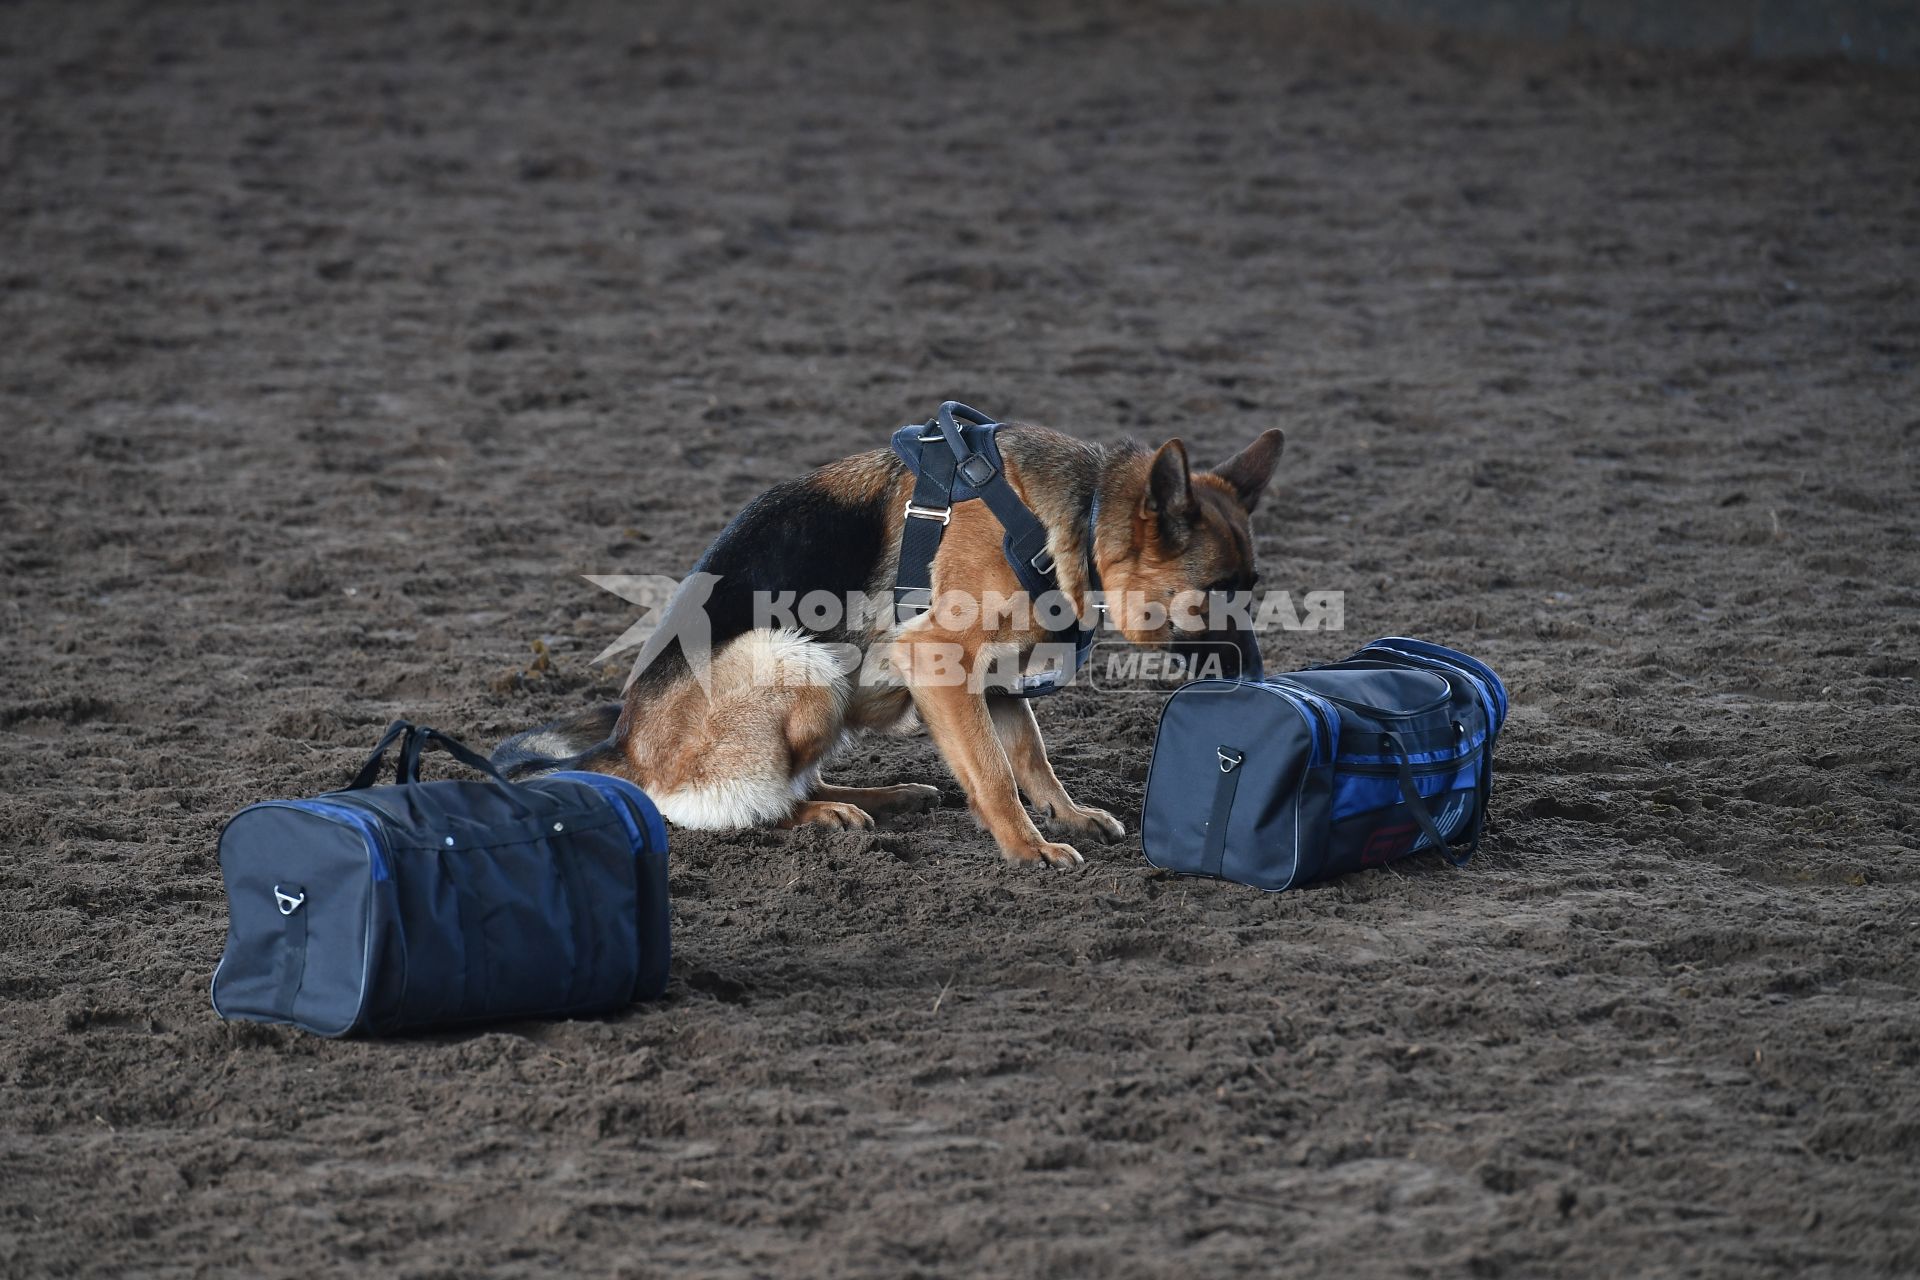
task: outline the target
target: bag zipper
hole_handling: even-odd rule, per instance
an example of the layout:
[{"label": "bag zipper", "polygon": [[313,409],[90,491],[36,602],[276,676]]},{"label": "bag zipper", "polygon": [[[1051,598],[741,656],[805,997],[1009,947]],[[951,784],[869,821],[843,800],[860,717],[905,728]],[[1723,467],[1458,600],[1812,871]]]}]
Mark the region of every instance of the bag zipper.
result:
[{"label": "bag zipper", "polygon": [[1412,709],[1393,709],[1377,707],[1337,695],[1322,692],[1289,682],[1282,677],[1274,677],[1286,688],[1299,690],[1330,702],[1376,718],[1390,720],[1403,720],[1428,713],[1445,706],[1451,701],[1451,688],[1431,702]]},{"label": "bag zipper", "polygon": [[[1450,760],[1409,766],[1412,776],[1423,777],[1457,773],[1476,764],[1478,752]],[[1399,766],[1365,764],[1336,764],[1336,773],[1376,777],[1399,777]]]}]

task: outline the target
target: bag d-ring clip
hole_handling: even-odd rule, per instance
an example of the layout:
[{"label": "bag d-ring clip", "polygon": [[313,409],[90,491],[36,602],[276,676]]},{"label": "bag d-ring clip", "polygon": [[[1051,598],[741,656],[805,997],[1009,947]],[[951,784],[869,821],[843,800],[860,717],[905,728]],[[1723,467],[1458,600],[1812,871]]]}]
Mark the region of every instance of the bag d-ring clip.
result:
[{"label": "bag d-ring clip", "polygon": [[291,895],[283,892],[277,884],[273,890],[280,913],[284,916],[289,916],[303,904],[306,896],[303,890]]},{"label": "bag d-ring clip", "polygon": [[1217,752],[1221,773],[1229,773],[1245,759],[1244,753],[1225,747],[1218,747]]}]

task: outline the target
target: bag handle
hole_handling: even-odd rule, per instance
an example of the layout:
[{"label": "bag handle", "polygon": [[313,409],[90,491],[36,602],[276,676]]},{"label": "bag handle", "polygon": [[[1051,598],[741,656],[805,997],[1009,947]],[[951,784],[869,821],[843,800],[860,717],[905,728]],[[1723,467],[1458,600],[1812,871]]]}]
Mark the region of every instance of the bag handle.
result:
[{"label": "bag handle", "polygon": [[533,811],[522,798],[522,790],[504,777],[489,760],[449,735],[430,727],[399,720],[389,726],[366,761],[345,790],[365,789],[376,782],[385,755],[397,741],[402,743],[395,767],[395,782],[399,785],[418,783],[420,758],[426,749],[438,745],[456,760],[483,775],[484,781],[496,788],[520,817],[533,817]]},{"label": "bag handle", "polygon": [[[383,757],[396,741],[405,736],[410,744],[416,727],[406,720],[397,720],[388,727],[368,757],[345,790],[357,790],[372,786],[377,780]],[[396,766],[395,783],[404,783],[410,780],[406,775],[404,747],[400,760]]]},{"label": "bag handle", "polygon": [[1450,864],[1456,867],[1463,867],[1469,863],[1478,847],[1479,837],[1477,826],[1472,841],[1463,855],[1457,856],[1438,827],[1416,785],[1407,751],[1396,734],[1383,731],[1381,738],[1383,748],[1391,751],[1395,756],[1403,801],[1426,837]]},{"label": "bag handle", "polygon": [[425,726],[415,726],[402,751],[401,770],[405,782],[420,782],[419,767],[421,756],[428,747],[437,743],[458,761],[493,780],[507,786],[512,785],[488,759],[444,732]]},{"label": "bag handle", "polygon": [[1222,744],[1215,749],[1219,772],[1205,832],[1201,874],[1218,878],[1222,872],[1229,821],[1241,774],[1240,767],[1247,757],[1241,749]]},{"label": "bag handle", "polygon": [[414,726],[403,747],[399,767],[403,783],[421,782],[419,771],[420,759],[425,750],[437,745],[459,762],[483,775],[483,781],[497,789],[521,817],[531,817],[534,813],[521,798],[521,789],[506,779],[488,759],[446,733],[426,726]]}]

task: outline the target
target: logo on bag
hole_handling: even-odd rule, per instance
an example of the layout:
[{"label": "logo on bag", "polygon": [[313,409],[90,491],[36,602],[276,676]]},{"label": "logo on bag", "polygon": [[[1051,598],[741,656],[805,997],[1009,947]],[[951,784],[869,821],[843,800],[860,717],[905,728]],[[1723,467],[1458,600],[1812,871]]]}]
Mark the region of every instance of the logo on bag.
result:
[{"label": "logo on bag", "polygon": [[1471,793],[1456,793],[1455,797],[1433,814],[1435,825],[1445,837],[1452,838],[1470,815],[1473,797]]},{"label": "logo on bag", "polygon": [[[1377,828],[1359,852],[1360,865],[1369,866],[1393,860],[1412,851],[1424,838],[1416,821]],[[1451,799],[1433,815],[1435,825],[1442,835],[1450,839],[1466,817],[1470,815],[1471,795],[1461,794]]]},{"label": "logo on bag", "polygon": [[1376,865],[1404,855],[1411,849],[1419,834],[1418,824],[1411,822],[1401,825],[1377,828],[1360,851],[1360,865],[1365,866]]}]

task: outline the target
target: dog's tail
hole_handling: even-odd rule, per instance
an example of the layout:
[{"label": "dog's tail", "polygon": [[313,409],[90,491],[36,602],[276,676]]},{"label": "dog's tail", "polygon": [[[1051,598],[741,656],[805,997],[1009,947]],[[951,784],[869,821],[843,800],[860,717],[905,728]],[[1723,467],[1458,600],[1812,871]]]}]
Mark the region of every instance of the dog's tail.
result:
[{"label": "dog's tail", "polygon": [[579,769],[612,773],[611,763],[620,755],[612,739],[622,708],[618,702],[606,703],[509,737],[493,750],[490,761],[507,778],[517,780],[561,770]]}]

